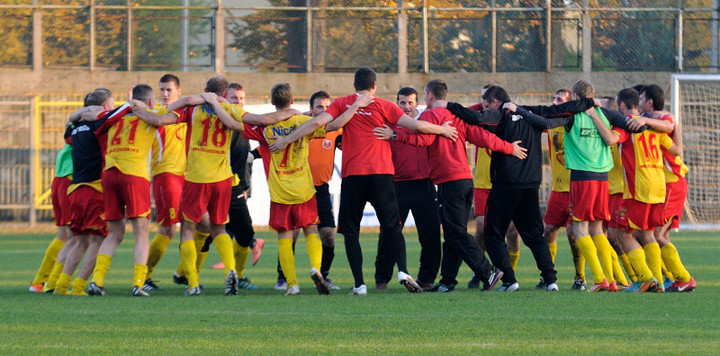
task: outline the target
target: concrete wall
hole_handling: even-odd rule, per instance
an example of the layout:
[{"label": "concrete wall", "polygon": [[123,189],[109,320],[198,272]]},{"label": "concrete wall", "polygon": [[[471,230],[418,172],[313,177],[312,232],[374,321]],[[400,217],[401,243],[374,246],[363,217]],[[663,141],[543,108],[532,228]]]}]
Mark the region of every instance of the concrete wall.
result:
[{"label": "concrete wall", "polygon": [[[503,86],[512,97],[528,95],[554,93],[557,89],[571,86],[577,79],[588,79],[595,85],[598,95],[614,95],[619,89],[641,83],[654,83],[669,89],[671,72],[595,72],[588,76],[575,72],[554,72],[550,73],[444,73],[418,74],[378,74],[377,96],[393,98],[397,90],[404,86],[412,86],[418,89],[423,87],[427,80],[441,78],[447,82],[451,93],[454,97],[463,96],[476,97],[485,83],[493,83]],[[156,88],[158,79],[166,72],[126,72],[110,71],[58,70],[46,69],[36,72],[26,69],[0,69],[0,95],[74,93],[85,93],[97,87],[104,87],[113,91],[118,99],[123,98],[129,86],[139,83],[146,83]],[[287,82],[291,84],[297,99],[305,99],[318,90],[325,90],[334,96],[346,95],[353,92],[353,73],[244,73],[230,72],[225,74],[229,80],[241,83],[246,89],[250,104],[257,104],[269,102],[268,95],[273,84],[280,82]],[[180,78],[184,94],[193,94],[203,91],[205,81],[216,73],[212,72],[172,72]]]}]

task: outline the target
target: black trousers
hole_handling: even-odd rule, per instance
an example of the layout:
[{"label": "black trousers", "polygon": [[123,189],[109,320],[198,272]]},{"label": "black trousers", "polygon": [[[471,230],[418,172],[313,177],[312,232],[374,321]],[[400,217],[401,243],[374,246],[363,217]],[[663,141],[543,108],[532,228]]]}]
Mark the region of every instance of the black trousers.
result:
[{"label": "black trousers", "polygon": [[490,192],[487,203],[487,213],[485,219],[484,236],[486,249],[494,265],[504,272],[502,281],[506,283],[513,283],[517,281],[513,270],[510,261],[505,238],[510,222],[514,221],[517,230],[525,245],[529,247],[536,261],[536,265],[541,272],[541,276],[547,284],[556,282],[556,274],[547,243],[543,236],[543,224],[539,204],[538,188],[519,189],[493,186]]},{"label": "black trousers", "polygon": [[444,232],[443,254],[442,259],[440,284],[449,285],[457,285],[456,279],[461,263],[465,262],[481,280],[487,281],[491,271],[492,267],[484,255],[475,238],[468,233],[467,226],[473,203],[473,184],[471,179],[462,179],[438,184],[438,202],[441,220]]},{"label": "black trousers", "polygon": [[229,221],[226,225],[226,230],[231,237],[235,238],[239,245],[245,247],[249,247],[252,243],[254,236],[254,231],[246,200],[241,190],[233,189],[229,210]]},{"label": "black trousers", "polygon": [[356,175],[343,178],[341,186],[341,194],[338,232],[344,235],[347,258],[355,281],[355,287],[365,284],[362,271],[363,258],[359,238],[359,231],[365,205],[368,201],[375,209],[380,225],[380,234],[379,239],[388,246],[392,257],[392,262],[398,266],[399,271],[407,272],[405,242],[402,233],[402,224],[399,218],[398,209],[392,175],[386,174],[377,174],[373,175]]},{"label": "black trousers", "polygon": [[[417,280],[426,283],[433,284],[440,268],[441,256],[440,223],[437,202],[437,193],[431,180],[427,178],[413,181],[394,182],[395,186],[400,218],[404,226],[410,211],[412,211],[418,233],[418,238],[421,246],[420,265]],[[392,257],[385,239],[379,239],[378,244],[378,250],[375,265],[376,269],[375,276],[376,283],[388,283],[392,278],[393,266]]]}]

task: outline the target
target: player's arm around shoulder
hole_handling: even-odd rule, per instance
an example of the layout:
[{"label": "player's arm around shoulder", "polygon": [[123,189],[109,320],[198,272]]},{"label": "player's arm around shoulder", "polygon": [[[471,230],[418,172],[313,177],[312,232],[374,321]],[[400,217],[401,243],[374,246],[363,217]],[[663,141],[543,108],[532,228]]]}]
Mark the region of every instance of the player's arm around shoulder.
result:
[{"label": "player's arm around shoulder", "polygon": [[616,144],[619,140],[619,136],[618,132],[610,129],[610,127],[606,126],[604,122],[597,113],[594,107],[585,111],[586,114],[592,118],[592,121],[603,141],[606,145],[610,146]]},{"label": "player's arm around shoulder", "polygon": [[279,137],[273,142],[269,146],[270,151],[274,153],[282,151],[287,145],[293,142],[314,132],[325,125],[333,119],[331,115],[325,112],[305,122],[287,136],[283,136]]},{"label": "player's arm around shoulder", "polygon": [[147,107],[144,103],[137,100],[131,100],[132,109],[132,113],[143,121],[152,126],[159,127],[176,123],[178,119],[178,115],[174,111],[170,112],[163,108],[159,111],[155,111]]},{"label": "player's arm around shoulder", "polygon": [[[401,126],[420,133],[438,135],[451,139],[455,141],[458,136],[457,129],[452,125],[453,121],[450,117],[439,117],[436,110],[425,110],[416,121],[404,113],[397,122],[397,125]],[[440,125],[438,125],[432,122],[439,122],[443,121]]]}]

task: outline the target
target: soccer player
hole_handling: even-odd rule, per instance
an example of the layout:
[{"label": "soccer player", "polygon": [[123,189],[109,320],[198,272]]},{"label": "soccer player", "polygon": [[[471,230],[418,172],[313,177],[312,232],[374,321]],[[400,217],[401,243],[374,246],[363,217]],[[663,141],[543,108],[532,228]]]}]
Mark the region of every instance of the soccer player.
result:
[{"label": "soccer player", "polygon": [[[53,273],[53,271],[60,272],[63,268],[68,249],[63,249],[71,234],[69,230],[70,218],[69,201],[67,197],[67,189],[71,182],[72,176],[72,146],[66,143],[64,147],[58,152],[56,157],[55,172],[51,187],[51,198],[53,209],[53,213],[58,231],[56,236],[47,248],[39,268],[29,287],[30,292],[39,293],[44,293],[45,284]],[[51,288],[53,289],[57,277],[55,277]],[[59,254],[64,250],[66,251],[61,255]],[[59,277],[59,272],[55,275]]]},{"label": "soccer player", "polygon": [[[662,285],[657,282],[662,279],[661,265],[662,260],[660,247],[654,236],[654,227],[663,225],[663,208],[666,192],[665,185],[656,183],[664,181],[662,147],[675,157],[680,154],[679,148],[667,134],[648,130],[638,133],[631,134],[619,128],[614,128],[611,134],[619,144],[626,181],[625,199],[621,211],[621,217],[618,224],[623,231],[622,236],[623,249],[627,251],[634,270],[638,275],[638,281],[627,291],[663,291]],[[620,112],[631,118],[639,118],[639,97],[636,89],[628,88],[620,91],[617,96],[617,101]],[[632,235],[633,230],[640,230],[639,238],[642,247]],[[598,131],[604,137],[603,128]],[[597,123],[598,119],[592,119]]]},{"label": "soccer player", "polygon": [[[328,278],[335,254],[335,230],[336,226],[330,192],[328,183],[333,174],[336,148],[341,148],[342,129],[326,132],[325,138],[315,138],[310,140],[308,160],[313,179],[313,183],[316,192],[315,196],[317,201],[318,215],[320,221],[318,225],[319,235],[322,242],[322,258],[320,272],[331,290],[341,290]],[[319,91],[312,94],[310,98],[310,117],[316,117],[325,111],[331,103],[330,95],[324,91]]]},{"label": "soccer player", "polygon": [[428,291],[439,292],[452,292],[457,284],[456,278],[461,261],[465,262],[481,280],[485,285],[485,290],[491,290],[504,273],[492,267],[485,257],[477,242],[467,231],[467,218],[471,210],[473,188],[472,177],[467,161],[465,140],[479,147],[487,147],[498,154],[511,155],[521,160],[526,157],[525,149],[519,146],[520,140],[509,143],[478,127],[469,125],[462,121],[445,108],[436,105],[439,100],[446,100],[448,89],[444,81],[437,79],[427,82],[424,91],[424,99],[428,107],[418,119],[437,124],[449,121],[458,131],[458,140],[441,139],[434,135],[425,135],[409,134],[403,130],[394,131],[388,126],[374,129],[378,138],[421,146],[429,146],[430,168],[430,175],[432,182],[438,185],[438,204],[444,235],[441,281]]},{"label": "soccer player", "polygon": [[[570,203],[569,183],[570,179],[570,172],[565,165],[564,136],[565,132],[563,127],[548,129],[548,139],[549,155],[552,177],[552,186],[544,218],[545,226],[544,234],[554,263],[557,251],[557,238],[560,227],[566,227],[567,238],[570,245],[575,271],[575,275],[571,290],[586,290],[586,284],[584,270],[585,261],[577,247],[572,232],[572,220],[569,209]],[[554,94],[552,105],[558,105],[570,101],[572,93],[569,89],[560,89]],[[535,288],[540,289],[546,289],[546,285],[542,279]]]},{"label": "soccer player", "polygon": [[[410,118],[394,103],[383,99],[375,98],[374,102],[358,111],[344,124],[343,131],[342,181],[338,231],[345,236],[346,251],[355,282],[350,294],[361,295],[367,294],[367,288],[364,281],[362,269],[362,251],[359,241],[359,230],[364,208],[367,202],[371,203],[375,209],[381,226],[380,238],[387,239],[395,262],[398,266],[398,280],[411,292],[421,292],[421,288],[407,272],[404,240],[392,178],[394,171],[389,143],[375,138],[372,129],[387,123],[399,124],[410,129],[426,133],[441,134],[452,137],[455,130],[448,126],[443,127]],[[377,84],[376,73],[371,68],[361,67],[355,73],[354,85],[356,92],[348,96],[335,99],[324,113],[308,121],[288,136],[281,137],[269,146],[274,153],[283,150],[289,143],[302,137],[340,116],[362,95],[374,95]]]},{"label": "soccer player", "polygon": [[[433,287],[441,261],[440,221],[437,203],[437,193],[430,177],[429,147],[418,147],[397,142],[391,140],[391,145],[393,164],[395,169],[394,182],[401,220],[404,226],[410,210],[413,215],[417,229],[418,237],[421,246],[420,265],[416,282],[424,289],[429,289]],[[387,246],[379,244],[375,265],[376,269],[375,278],[377,289],[387,289],[387,284],[391,279],[393,267],[392,258]],[[398,91],[396,99],[398,105],[408,116],[417,120],[423,111],[418,108],[418,98],[417,91],[410,87],[404,87]],[[391,129],[398,130],[398,126],[392,125]]]},{"label": "soccer player", "polygon": [[[309,135],[288,145],[282,152],[273,153],[270,158],[270,170],[267,178],[271,197],[271,205],[269,227],[278,232],[279,260],[288,285],[286,295],[298,295],[300,290],[295,269],[295,259],[292,246],[293,242],[293,230],[302,228],[306,238],[307,249],[311,266],[310,275],[317,289],[320,294],[330,294],[329,286],[320,272],[323,249],[318,233],[318,211],[313,180],[308,161],[309,142],[312,137],[325,137],[325,128],[321,127]],[[243,133],[247,138],[256,140],[265,145],[279,137],[288,135],[305,122],[311,119],[310,116],[296,115],[286,120],[260,129],[251,127],[246,124]],[[294,101],[290,85],[284,82],[274,85],[271,91],[271,101],[278,111],[287,110]],[[328,131],[338,129],[337,123],[330,123],[327,127]]]},{"label": "soccer player", "polygon": [[[571,170],[570,180],[571,210],[573,221],[573,233],[576,239],[576,243],[593,273],[594,283],[590,291],[617,291],[617,284],[614,279],[612,257],[612,248],[603,230],[603,222],[609,220],[608,201],[609,197],[608,184],[608,172],[613,166],[610,145],[614,144],[610,138],[610,127],[614,126],[630,130],[623,114],[598,107],[582,112],[569,115],[565,107],[561,105],[532,107],[532,111],[542,116],[548,116],[553,118],[538,122],[531,119],[531,123],[548,129],[565,125],[565,136],[564,141],[566,167]],[[579,80],[572,87],[574,99],[588,100],[594,98],[594,87],[588,81]],[[597,127],[594,123],[595,119],[602,121],[607,130]],[[596,104],[601,104],[599,99]]]},{"label": "soccer player", "polygon": [[[664,170],[666,185],[666,199],[664,205],[664,225],[655,229],[655,237],[661,248],[661,256],[669,271],[673,274],[674,282],[665,289],[670,292],[688,292],[694,290],[696,284],[694,279],[685,268],[682,263],[677,249],[670,240],[670,230],[678,228],[687,194],[687,181],[685,177],[688,170],[687,166],[682,162],[682,150],[676,138],[679,130],[675,130],[675,123],[673,117],[668,113],[663,111],[664,105],[664,93],[660,87],[653,84],[641,89],[639,99],[639,110],[661,121],[671,124],[671,130],[669,134],[680,148],[679,156],[674,156],[667,150],[663,148]],[[645,121],[656,129],[658,123],[646,119]]]},{"label": "soccer player", "polygon": [[[150,153],[157,126],[162,126],[161,123],[146,122],[135,114],[121,115],[114,115],[98,131],[107,133],[107,149],[102,181],[105,205],[105,218],[108,222],[109,235],[102,243],[93,275],[93,281],[89,287],[90,294],[104,295],[104,280],[118,245],[122,242],[125,231],[125,221],[126,215],[133,227],[133,234],[135,238],[132,295],[146,297],[150,295],[143,290],[146,279],[149,244],[148,230],[151,206],[150,199],[150,173],[146,164],[150,161]],[[155,101],[154,91],[149,85],[139,84],[132,89],[133,100],[141,102],[150,107],[154,107]]]},{"label": "soccer player", "polygon": [[[84,287],[96,262],[97,249],[108,232],[106,222],[103,218],[104,214],[103,190],[101,184],[101,174],[103,167],[103,156],[107,141],[101,129],[105,126],[110,125],[113,116],[123,115],[130,110],[127,105],[113,111],[96,121],[84,122],[77,121],[83,113],[88,113],[92,112],[92,106],[88,106],[71,115],[71,121],[77,125],[68,127],[65,134],[66,138],[73,147],[72,151],[73,161],[73,177],[67,193],[70,204],[70,228],[76,241],[73,249],[68,252],[63,269],[54,288],[54,294],[67,294],[69,288],[72,284],[72,295],[84,295]],[[110,91],[103,89],[96,89],[87,96],[86,101],[89,105],[101,106],[105,110],[111,110],[114,102]],[[88,252],[78,277],[70,283],[71,277],[90,245],[94,247]]]},{"label": "soccer player", "polygon": [[[224,227],[227,221],[232,187],[232,173],[229,160],[229,149],[231,141],[232,129],[241,130],[243,120],[250,124],[267,125],[281,121],[295,114],[296,110],[286,110],[260,115],[248,113],[236,105],[225,103],[218,103],[215,96],[208,93],[223,97],[227,96],[229,83],[225,77],[217,76],[209,79],[206,84],[205,95],[181,98],[170,106],[168,110],[186,105],[176,121],[188,123],[187,154],[187,167],[180,205],[180,212],[183,218],[181,225],[181,262],[188,281],[187,295],[199,295],[200,291],[197,267],[196,267],[198,251],[193,240],[194,231],[205,213],[209,213],[210,225],[210,234],[225,266],[225,295],[235,295],[238,289],[233,244]],[[218,116],[228,117],[239,124],[229,128],[221,122]],[[141,114],[151,117],[156,115],[147,111]],[[201,105],[206,99],[210,102]]]},{"label": "soccer player", "polygon": [[528,159],[523,160],[493,152],[491,168],[492,187],[488,198],[484,234],[487,251],[494,265],[504,273],[502,277],[503,284],[497,290],[501,292],[512,292],[518,290],[519,286],[510,262],[505,237],[510,221],[514,221],[519,234],[525,244],[531,249],[541,276],[547,285],[546,291],[557,291],[556,274],[548,246],[543,236],[543,225],[540,213],[538,189],[542,178],[542,158],[541,137],[543,129],[528,124],[528,118],[537,116],[510,102],[509,96],[502,87],[495,86],[488,89],[483,96],[483,111],[479,112],[454,103],[441,102],[440,106],[445,107],[465,122],[476,125],[482,125],[502,139],[509,142],[521,141],[527,148]]},{"label": "soccer player", "polygon": [[[617,224],[623,200],[623,193],[625,188],[623,168],[618,145],[611,145],[610,148],[613,161],[613,168],[608,172],[609,194],[608,206],[610,215],[610,220],[602,224],[609,242],[613,248],[612,254],[613,262],[613,276],[617,283],[618,289],[625,289],[631,286],[620,267],[620,263],[633,283],[637,281],[634,271],[620,240],[618,226]],[[613,110],[617,111],[617,105],[614,97],[606,97],[601,97],[602,107],[608,110]]]},{"label": "soccer player", "polygon": [[[483,251],[485,251],[484,234],[484,230],[487,198],[488,198],[492,185],[490,174],[490,170],[492,151],[487,148],[476,148],[475,157],[475,168],[473,173],[474,199],[474,217],[476,225],[476,230],[474,236]],[[520,249],[520,240],[515,225],[511,221],[506,237],[511,266],[515,270],[519,261]],[[472,278],[468,282],[468,288],[471,289],[479,288],[481,281],[479,277],[473,274]],[[484,109],[482,101],[468,108],[476,111],[480,111]],[[485,84],[480,91],[483,96],[488,89],[497,84]]]},{"label": "soccer player", "polygon": [[[233,175],[233,184],[229,212],[229,220],[226,226],[226,230],[233,239],[233,245],[235,260],[235,267],[238,278],[238,288],[243,289],[254,290],[259,289],[244,274],[245,265],[252,249],[253,256],[252,265],[256,263],[265,240],[254,238],[254,230],[248,208],[247,203],[249,195],[251,167],[248,158],[250,147],[248,139],[240,132],[236,131],[232,134],[230,149],[230,162]],[[245,99],[245,90],[239,83],[229,83],[227,102],[243,108]],[[224,269],[224,265],[221,261],[218,265],[223,264]]]},{"label": "soccer player", "polygon": [[[178,209],[186,167],[185,140],[188,126],[184,123],[164,126],[157,129],[152,146],[151,166],[152,178],[152,194],[155,202],[158,231],[150,244],[148,258],[146,279],[143,286],[144,291],[158,290],[162,289],[152,280],[152,274],[156,266],[162,258],[175,234],[175,226],[180,220]],[[165,113],[168,105],[180,98],[182,91],[179,78],[172,74],[164,74],[159,81],[159,88],[162,106],[158,112]]]}]

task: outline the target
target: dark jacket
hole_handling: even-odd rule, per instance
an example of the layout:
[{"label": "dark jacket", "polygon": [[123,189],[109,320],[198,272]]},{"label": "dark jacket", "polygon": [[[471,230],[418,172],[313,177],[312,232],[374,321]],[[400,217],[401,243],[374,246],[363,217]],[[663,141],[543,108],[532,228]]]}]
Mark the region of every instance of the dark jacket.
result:
[{"label": "dark jacket", "polygon": [[[527,158],[522,160],[510,155],[493,152],[491,160],[490,176],[493,186],[522,189],[531,188],[539,188],[542,178],[542,133],[544,129],[532,125],[528,120],[532,118],[536,121],[545,119],[519,106],[515,114],[507,110],[485,110],[478,112],[456,103],[448,103],[447,108],[455,115],[467,123],[477,125],[490,131],[502,139],[511,143],[520,140],[520,146],[527,148]],[[582,112],[593,106],[593,99],[566,102],[563,106],[558,106],[556,116],[564,112],[566,116],[576,112]]]}]

